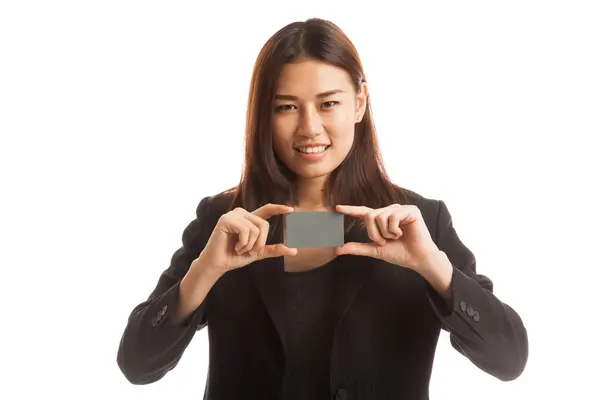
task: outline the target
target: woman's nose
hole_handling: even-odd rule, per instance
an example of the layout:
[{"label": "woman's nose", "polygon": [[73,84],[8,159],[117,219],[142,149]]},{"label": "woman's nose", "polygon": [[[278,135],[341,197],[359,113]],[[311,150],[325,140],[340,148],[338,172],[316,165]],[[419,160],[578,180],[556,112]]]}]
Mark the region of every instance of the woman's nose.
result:
[{"label": "woman's nose", "polygon": [[302,114],[299,129],[299,133],[300,133],[306,136],[314,136],[319,134],[323,131],[321,119],[318,113],[314,110],[307,110]]}]

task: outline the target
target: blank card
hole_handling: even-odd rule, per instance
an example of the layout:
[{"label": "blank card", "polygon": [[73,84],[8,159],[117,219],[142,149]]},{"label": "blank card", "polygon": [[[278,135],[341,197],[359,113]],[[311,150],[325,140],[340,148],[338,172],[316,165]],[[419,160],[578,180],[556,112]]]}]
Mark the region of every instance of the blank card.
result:
[{"label": "blank card", "polygon": [[284,242],[287,247],[294,248],[340,247],[344,245],[344,214],[333,211],[315,211],[313,212],[295,212],[283,215],[284,219]]}]

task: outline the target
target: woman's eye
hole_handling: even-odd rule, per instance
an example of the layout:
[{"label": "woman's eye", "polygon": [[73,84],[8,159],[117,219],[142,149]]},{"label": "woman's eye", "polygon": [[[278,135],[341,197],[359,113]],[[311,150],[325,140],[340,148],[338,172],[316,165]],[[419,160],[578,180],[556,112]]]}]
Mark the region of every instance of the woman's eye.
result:
[{"label": "woman's eye", "polygon": [[276,107],[276,110],[279,111],[286,111],[291,110],[291,109],[296,106],[289,104],[285,105],[281,105]]},{"label": "woman's eye", "polygon": [[324,108],[330,108],[339,103],[340,102],[334,101],[329,101],[324,103],[323,104]]}]

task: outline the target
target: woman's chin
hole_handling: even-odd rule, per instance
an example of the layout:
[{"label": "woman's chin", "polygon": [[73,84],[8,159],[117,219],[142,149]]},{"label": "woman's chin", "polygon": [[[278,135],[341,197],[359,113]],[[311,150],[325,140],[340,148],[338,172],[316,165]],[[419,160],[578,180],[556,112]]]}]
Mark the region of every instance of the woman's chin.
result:
[{"label": "woman's chin", "polygon": [[333,169],[326,166],[306,166],[302,167],[296,166],[295,171],[294,171],[298,177],[305,179],[310,179],[322,177],[330,174]]}]

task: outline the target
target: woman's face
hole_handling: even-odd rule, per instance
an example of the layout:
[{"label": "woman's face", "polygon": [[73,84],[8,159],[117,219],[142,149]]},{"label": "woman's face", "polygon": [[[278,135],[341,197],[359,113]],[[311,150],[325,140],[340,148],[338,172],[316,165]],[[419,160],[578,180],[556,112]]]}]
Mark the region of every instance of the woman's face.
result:
[{"label": "woman's face", "polygon": [[[285,64],[276,86],[276,94],[273,106],[273,136],[275,151],[280,160],[302,179],[309,179],[326,176],[338,167],[349,153],[354,140],[355,124],[361,120],[366,107],[367,87],[363,82],[361,92],[357,94],[350,80],[350,76],[345,70],[319,61],[306,60],[300,62]],[[317,147],[307,154],[306,146],[319,145],[326,147]]]}]

